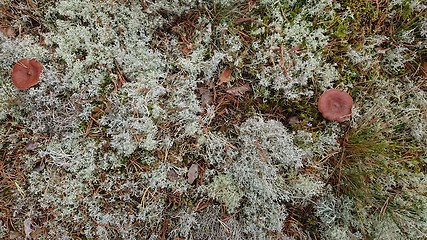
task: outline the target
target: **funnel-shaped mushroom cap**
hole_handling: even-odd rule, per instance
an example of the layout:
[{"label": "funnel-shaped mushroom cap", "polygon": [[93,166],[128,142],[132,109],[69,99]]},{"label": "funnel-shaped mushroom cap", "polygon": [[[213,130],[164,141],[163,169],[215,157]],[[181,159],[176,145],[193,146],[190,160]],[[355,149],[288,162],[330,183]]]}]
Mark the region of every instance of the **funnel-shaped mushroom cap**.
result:
[{"label": "funnel-shaped mushroom cap", "polygon": [[352,111],[353,101],[351,96],[347,92],[336,89],[330,89],[323,93],[320,97],[318,101],[318,109],[322,114],[324,118],[335,121],[339,122],[343,122],[350,119]]},{"label": "funnel-shaped mushroom cap", "polygon": [[42,66],[41,63],[34,59],[30,60],[25,58],[17,62],[14,66],[12,72],[12,81],[15,86],[19,89],[22,90],[26,90],[35,85],[38,84],[42,70]]}]

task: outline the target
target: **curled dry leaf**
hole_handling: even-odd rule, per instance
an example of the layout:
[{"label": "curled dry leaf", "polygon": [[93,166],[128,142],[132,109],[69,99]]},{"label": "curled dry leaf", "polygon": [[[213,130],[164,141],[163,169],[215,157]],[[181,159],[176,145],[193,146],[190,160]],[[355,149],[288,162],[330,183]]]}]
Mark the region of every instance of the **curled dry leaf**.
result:
[{"label": "curled dry leaf", "polygon": [[31,234],[33,231],[33,229],[31,227],[32,223],[32,219],[31,218],[27,218],[26,220],[25,218],[24,225],[24,230],[26,238],[27,239],[32,239]]},{"label": "curled dry leaf", "polygon": [[28,143],[27,142],[26,149],[26,150],[30,151],[34,151],[36,149],[38,145],[38,143],[32,141]]},{"label": "curled dry leaf", "polygon": [[170,169],[167,174],[168,181],[169,180],[174,181],[178,179],[179,176],[178,175],[174,169]]},{"label": "curled dry leaf", "polygon": [[241,86],[238,86],[227,89],[226,92],[232,95],[236,96],[240,96],[244,95],[247,92],[251,90],[249,83],[247,83]]},{"label": "curled dry leaf", "polygon": [[14,30],[13,28],[9,26],[10,27],[0,27],[0,30],[5,36],[10,37],[14,37],[16,35]]},{"label": "curled dry leaf", "polygon": [[296,54],[299,55],[303,52],[302,51],[301,48],[302,50],[302,46],[303,45],[299,44],[298,45],[292,48],[291,51]]},{"label": "curled dry leaf", "polygon": [[42,172],[45,168],[45,164],[44,161],[39,161],[41,162],[36,163],[36,165],[34,169],[33,170],[38,172]]},{"label": "curled dry leaf", "polygon": [[188,183],[191,184],[195,181],[196,178],[197,180],[198,174],[198,165],[196,164],[192,164],[189,169],[188,174]]},{"label": "curled dry leaf", "polygon": [[292,125],[298,123],[300,121],[298,117],[296,116],[291,116],[291,118],[290,116],[288,120],[289,124],[291,124]]},{"label": "curled dry leaf", "polygon": [[181,50],[185,56],[187,56],[191,54],[193,47],[194,46],[190,43],[186,44],[181,48]]},{"label": "curled dry leaf", "polygon": [[228,67],[226,67],[221,73],[219,76],[219,80],[218,84],[219,86],[223,84],[224,83],[230,82],[231,78],[232,70]]},{"label": "curled dry leaf", "polygon": [[198,88],[200,95],[201,100],[201,104],[202,108],[206,108],[207,106],[213,102],[213,95],[211,91],[207,88],[202,87]]},{"label": "curled dry leaf", "polygon": [[421,65],[420,69],[421,75],[425,78],[427,78],[427,60],[425,63],[424,61]]}]

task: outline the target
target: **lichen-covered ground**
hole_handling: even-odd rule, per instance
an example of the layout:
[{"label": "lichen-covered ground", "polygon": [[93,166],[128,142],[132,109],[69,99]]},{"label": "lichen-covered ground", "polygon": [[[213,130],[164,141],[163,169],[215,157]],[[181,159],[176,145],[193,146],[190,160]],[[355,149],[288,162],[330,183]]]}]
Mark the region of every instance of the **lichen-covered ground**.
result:
[{"label": "lichen-covered ground", "polygon": [[[0,8],[0,239],[347,239],[427,239],[427,3],[420,0],[258,0],[1,0]],[[325,120],[317,109],[317,100],[324,90],[335,88],[347,91],[355,99],[351,121],[340,123]],[[40,84],[23,92],[12,85],[10,73],[13,65],[22,58],[38,59],[44,67]]]}]

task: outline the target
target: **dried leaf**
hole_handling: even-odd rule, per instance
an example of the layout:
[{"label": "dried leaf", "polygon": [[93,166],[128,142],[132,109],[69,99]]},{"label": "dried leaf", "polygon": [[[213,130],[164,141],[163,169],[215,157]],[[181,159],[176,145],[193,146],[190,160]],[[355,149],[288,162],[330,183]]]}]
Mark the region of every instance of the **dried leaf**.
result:
[{"label": "dried leaf", "polygon": [[0,30],[5,36],[9,37],[13,37],[15,36],[15,32],[13,28],[11,27],[1,27]]},{"label": "dried leaf", "polygon": [[32,141],[30,142],[26,145],[26,150],[31,151],[33,151],[37,148],[38,144],[39,143],[33,142]]},{"label": "dried leaf", "polygon": [[228,67],[226,67],[221,73],[219,77],[219,82],[218,84],[219,86],[230,81],[231,79],[232,70]]},{"label": "dried leaf", "polygon": [[293,53],[297,54],[298,55],[302,53],[302,49],[301,51],[302,46],[303,45],[299,44],[298,45],[291,49]]},{"label": "dried leaf", "polygon": [[15,231],[10,231],[9,235],[9,239],[12,240],[18,239],[22,239],[22,237],[20,233]]},{"label": "dried leaf", "polygon": [[44,170],[45,166],[45,165],[44,161],[39,161],[41,162],[36,163],[36,168],[35,166],[34,171],[36,171],[40,172]]},{"label": "dried leaf", "polygon": [[291,118],[290,116],[288,120],[289,124],[291,124],[292,125],[298,123],[300,121],[298,117],[296,116],[291,116]]},{"label": "dried leaf", "polygon": [[427,62],[423,62],[421,65],[420,69],[421,75],[426,78],[427,78]]},{"label": "dried leaf", "polygon": [[196,164],[192,164],[189,169],[188,174],[188,183],[191,184],[195,181],[196,178],[197,180],[198,174],[198,165]]},{"label": "dried leaf", "polygon": [[172,181],[174,181],[178,179],[178,175],[174,169],[170,169],[167,174],[168,179]]},{"label": "dried leaf", "polygon": [[241,96],[245,94],[247,92],[251,90],[249,83],[246,83],[245,85],[234,87],[227,89],[226,92],[232,95],[237,96]]},{"label": "dried leaf", "polygon": [[185,44],[181,49],[181,50],[185,56],[187,56],[191,54],[193,46],[190,42],[189,44]]},{"label": "dried leaf", "polygon": [[30,234],[34,231],[31,228],[32,222],[31,218],[28,218],[24,220],[24,230],[26,238],[27,239],[32,239],[31,235]]},{"label": "dried leaf", "polygon": [[213,96],[212,92],[208,89],[206,88],[202,88],[202,87],[198,89],[201,96],[201,106],[204,108],[208,107],[206,106],[213,102]]}]

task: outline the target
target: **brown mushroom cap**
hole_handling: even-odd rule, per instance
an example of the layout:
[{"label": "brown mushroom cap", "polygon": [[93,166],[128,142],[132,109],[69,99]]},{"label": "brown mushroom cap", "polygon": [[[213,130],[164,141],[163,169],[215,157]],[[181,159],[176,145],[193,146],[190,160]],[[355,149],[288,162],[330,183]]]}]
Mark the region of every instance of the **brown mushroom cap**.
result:
[{"label": "brown mushroom cap", "polygon": [[14,66],[11,73],[12,79],[13,84],[19,89],[22,90],[26,90],[35,85],[39,83],[41,73],[43,68],[41,63],[34,59],[29,60],[29,59],[24,58],[24,59],[19,60]]},{"label": "brown mushroom cap", "polygon": [[330,89],[323,93],[320,97],[318,101],[318,109],[322,114],[324,118],[335,121],[339,122],[343,122],[349,120],[352,112],[353,100],[351,96],[347,92],[336,89]]}]

